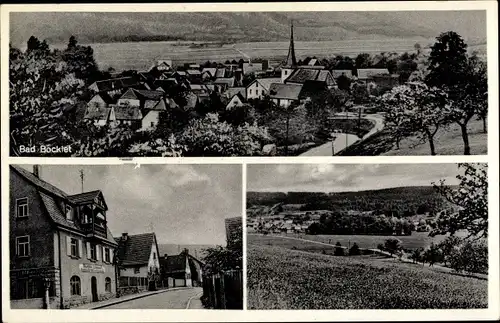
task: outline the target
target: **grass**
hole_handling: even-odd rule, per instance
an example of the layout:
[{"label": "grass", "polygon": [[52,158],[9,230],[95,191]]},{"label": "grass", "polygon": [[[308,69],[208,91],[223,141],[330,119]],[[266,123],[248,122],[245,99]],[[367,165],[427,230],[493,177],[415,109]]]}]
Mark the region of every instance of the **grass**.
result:
[{"label": "grass", "polygon": [[[400,143],[400,149],[396,149],[395,145],[392,141],[392,137],[387,131],[383,130],[382,131],[370,137],[364,141],[353,145],[341,153],[341,155],[354,156],[397,155],[430,155],[429,143],[419,143],[415,137],[404,138]],[[463,155],[464,146],[459,125],[453,124],[447,129],[442,129],[436,134],[435,141],[436,151],[437,155]],[[487,134],[483,133],[483,126],[481,120],[470,120],[468,127],[469,139],[472,155],[482,155],[487,154]]]},{"label": "grass", "polygon": [[439,308],[443,309],[462,308],[487,308],[487,281],[441,273],[413,264],[401,263],[396,260],[372,256],[350,257],[337,257],[289,249],[274,245],[262,245],[249,240],[247,273],[248,309],[421,309]]}]

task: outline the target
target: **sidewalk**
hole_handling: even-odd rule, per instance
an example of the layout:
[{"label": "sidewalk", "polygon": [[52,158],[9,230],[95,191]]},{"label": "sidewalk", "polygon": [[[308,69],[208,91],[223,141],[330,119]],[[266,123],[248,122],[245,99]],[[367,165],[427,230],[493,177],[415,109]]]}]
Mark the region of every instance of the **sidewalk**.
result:
[{"label": "sidewalk", "polygon": [[205,309],[205,308],[202,303],[200,298],[203,294],[202,290],[201,292],[194,296],[190,298],[187,304],[186,309]]},{"label": "sidewalk", "polygon": [[117,298],[112,298],[107,300],[96,302],[88,303],[71,309],[98,309],[125,302],[132,300],[149,296],[170,291],[178,290],[183,289],[188,289],[191,287],[178,287],[176,288],[171,288],[163,289],[155,291],[147,291],[135,294],[131,294],[127,295]]}]

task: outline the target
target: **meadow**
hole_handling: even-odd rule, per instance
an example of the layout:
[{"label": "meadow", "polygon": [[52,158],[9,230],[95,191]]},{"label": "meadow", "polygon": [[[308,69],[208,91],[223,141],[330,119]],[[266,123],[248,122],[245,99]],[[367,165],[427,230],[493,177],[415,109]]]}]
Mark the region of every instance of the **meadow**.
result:
[{"label": "meadow", "polygon": [[447,309],[470,308],[486,308],[488,300],[487,281],[453,275],[434,271],[426,267],[405,263],[401,263],[394,259],[382,258],[377,256],[339,257],[282,248],[277,240],[275,245],[256,244],[254,240],[249,240],[247,252],[248,309]]},{"label": "meadow", "polygon": [[[283,60],[287,55],[289,42],[254,42],[231,44],[226,44],[220,47],[192,48],[185,45],[198,42],[190,42],[160,41],[158,42],[121,42],[84,44],[93,47],[95,60],[101,69],[112,67],[117,71],[121,71],[130,69],[141,70],[148,70],[156,59],[169,58],[176,64],[188,62],[202,63],[208,60],[222,62],[235,59],[262,58],[278,61]],[[296,54],[298,59],[304,58],[308,56],[327,57],[335,55],[350,55],[355,56],[360,53],[365,52],[374,55],[381,52],[398,52],[413,51],[414,40],[390,40],[386,41],[372,40],[341,40],[337,41],[295,41]],[[55,44],[50,46],[65,48],[66,44]]]}]

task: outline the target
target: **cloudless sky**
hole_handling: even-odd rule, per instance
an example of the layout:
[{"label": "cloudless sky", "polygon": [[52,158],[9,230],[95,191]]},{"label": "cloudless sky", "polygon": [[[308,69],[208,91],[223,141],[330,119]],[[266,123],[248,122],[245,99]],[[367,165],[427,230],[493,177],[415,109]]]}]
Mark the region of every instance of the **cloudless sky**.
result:
[{"label": "cloudless sky", "polygon": [[[101,190],[109,209],[107,213],[108,225],[114,236],[119,236],[123,232],[134,234],[155,231],[159,243],[190,244],[225,244],[225,229],[224,218],[242,216],[242,184],[241,165],[184,165],[141,165],[139,169],[132,165],[41,165],[41,178],[69,194],[81,194],[81,185],[79,170],[84,169],[84,191]],[[23,165],[27,170],[32,171],[32,165]]]}]

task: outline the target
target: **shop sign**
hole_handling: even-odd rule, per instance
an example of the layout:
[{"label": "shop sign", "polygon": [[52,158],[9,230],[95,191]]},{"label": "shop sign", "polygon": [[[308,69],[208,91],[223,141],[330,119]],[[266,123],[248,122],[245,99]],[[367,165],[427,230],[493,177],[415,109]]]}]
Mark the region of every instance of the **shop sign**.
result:
[{"label": "shop sign", "polygon": [[104,273],[105,271],[105,267],[101,265],[96,264],[84,263],[79,265],[80,269],[82,272],[99,273]]}]

